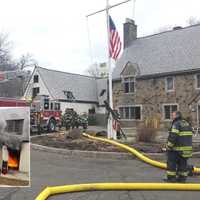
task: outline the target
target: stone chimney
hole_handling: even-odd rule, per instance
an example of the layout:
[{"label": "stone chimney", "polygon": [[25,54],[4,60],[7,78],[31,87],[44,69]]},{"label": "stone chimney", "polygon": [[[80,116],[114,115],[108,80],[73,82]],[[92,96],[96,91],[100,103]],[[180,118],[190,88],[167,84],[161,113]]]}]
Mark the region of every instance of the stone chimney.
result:
[{"label": "stone chimney", "polygon": [[137,38],[137,25],[135,25],[135,21],[131,19],[127,18],[126,17],[126,22],[124,24],[124,49],[130,46],[131,42]]}]

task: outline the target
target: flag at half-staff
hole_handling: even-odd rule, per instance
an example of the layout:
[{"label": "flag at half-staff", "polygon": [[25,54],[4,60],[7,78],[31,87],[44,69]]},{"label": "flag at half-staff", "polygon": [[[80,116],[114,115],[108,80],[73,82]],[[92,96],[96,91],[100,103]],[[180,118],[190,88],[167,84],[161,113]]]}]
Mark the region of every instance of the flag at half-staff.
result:
[{"label": "flag at half-staff", "polygon": [[[113,21],[111,17],[108,13],[108,10],[107,12],[108,38],[108,58],[109,76],[109,105],[111,109],[113,109],[113,105],[112,88],[112,73],[111,62],[111,58],[116,61],[120,53],[122,45],[119,34]],[[116,124],[115,120],[111,114],[109,114],[107,127],[108,133],[108,138],[111,138],[116,139],[116,132],[117,132],[115,124]]]},{"label": "flag at half-staff", "polygon": [[113,21],[110,15],[109,16],[109,24],[110,36],[110,40],[109,49],[110,57],[114,59],[115,60],[117,59],[120,53],[122,45],[119,34]]}]

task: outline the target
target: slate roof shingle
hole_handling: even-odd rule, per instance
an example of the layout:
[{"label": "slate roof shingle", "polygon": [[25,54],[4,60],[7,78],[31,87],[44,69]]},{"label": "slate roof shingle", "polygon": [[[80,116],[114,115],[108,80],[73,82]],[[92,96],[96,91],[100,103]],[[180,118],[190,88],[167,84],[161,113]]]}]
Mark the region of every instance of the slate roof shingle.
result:
[{"label": "slate roof shingle", "polygon": [[200,24],[176,30],[168,31],[161,33],[149,36],[138,38],[132,42],[131,46],[125,49],[122,55],[118,61],[114,69],[113,74],[113,79],[120,79],[120,74],[124,67],[127,63],[129,61],[134,64],[137,64],[140,70],[140,76],[159,74],[172,72],[193,70],[196,69],[200,69]]},{"label": "slate roof shingle", "polygon": [[71,91],[77,101],[81,101],[98,103],[98,85],[97,87],[98,82],[102,84],[103,80],[107,81],[104,79],[101,81],[96,81],[99,79],[90,76],[86,76],[77,74],[75,74],[64,72],[48,69],[40,67],[37,67],[37,70],[41,77],[54,99],[58,99],[62,100],[67,98],[65,96],[63,91]]}]

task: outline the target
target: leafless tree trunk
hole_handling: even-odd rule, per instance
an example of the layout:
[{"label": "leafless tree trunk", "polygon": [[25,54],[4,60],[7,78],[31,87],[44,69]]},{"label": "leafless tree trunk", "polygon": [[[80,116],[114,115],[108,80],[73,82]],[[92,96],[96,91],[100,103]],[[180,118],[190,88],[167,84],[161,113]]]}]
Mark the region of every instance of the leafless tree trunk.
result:
[{"label": "leafless tree trunk", "polygon": [[190,17],[187,21],[188,26],[189,25],[193,25],[200,24],[200,19],[198,19],[194,17]]},{"label": "leafless tree trunk", "polygon": [[98,64],[99,63],[95,63],[91,65],[87,68],[85,72],[87,72],[85,73],[93,77],[97,77],[106,78],[108,75],[108,70],[106,66],[106,63],[102,63]]},{"label": "leafless tree trunk", "polygon": [[14,63],[11,56],[12,42],[8,40],[8,34],[0,33],[0,71],[13,70],[17,69],[16,68],[16,65]]},{"label": "leafless tree trunk", "polygon": [[17,63],[17,68],[21,70],[23,70],[28,67],[34,67],[38,65],[36,60],[35,60],[31,54],[27,53],[28,54],[24,54],[22,55]]}]

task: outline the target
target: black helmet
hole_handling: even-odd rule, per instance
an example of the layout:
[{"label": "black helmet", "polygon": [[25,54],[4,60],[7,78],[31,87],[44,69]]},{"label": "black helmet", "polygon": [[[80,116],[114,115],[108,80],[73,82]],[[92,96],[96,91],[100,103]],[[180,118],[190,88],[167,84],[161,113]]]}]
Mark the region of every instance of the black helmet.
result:
[{"label": "black helmet", "polygon": [[182,117],[182,113],[179,111],[175,111],[176,115],[176,119],[181,119]]}]

